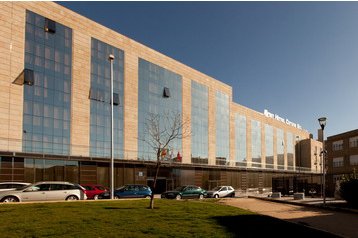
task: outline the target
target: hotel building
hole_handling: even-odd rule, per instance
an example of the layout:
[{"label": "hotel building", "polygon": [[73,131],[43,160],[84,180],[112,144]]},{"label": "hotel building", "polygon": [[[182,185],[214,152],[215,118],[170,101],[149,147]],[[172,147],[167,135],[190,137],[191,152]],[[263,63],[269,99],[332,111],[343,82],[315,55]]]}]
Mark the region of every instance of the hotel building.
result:
[{"label": "hotel building", "polygon": [[[315,156],[312,148],[322,145],[311,139],[310,134],[298,125],[266,110],[262,113],[232,102],[232,87],[198,71],[53,2],[0,2],[0,119],[0,181],[20,181],[33,182],[47,180],[63,180],[80,183],[109,184],[111,136],[111,94],[110,89],[111,65],[108,56],[113,53],[114,99],[114,138],[115,186],[131,183],[151,184],[154,176],[155,154],[143,140],[145,136],[145,121],[150,113],[161,114],[174,111],[188,121],[191,136],[173,141],[168,147],[170,156],[166,158],[160,171],[157,192],[183,184],[195,184],[207,189],[222,184],[231,185],[237,189],[268,188],[272,186],[272,178],[276,176],[294,176],[301,172],[312,177],[322,170],[314,165]],[[181,159],[176,158],[179,152]]]}]

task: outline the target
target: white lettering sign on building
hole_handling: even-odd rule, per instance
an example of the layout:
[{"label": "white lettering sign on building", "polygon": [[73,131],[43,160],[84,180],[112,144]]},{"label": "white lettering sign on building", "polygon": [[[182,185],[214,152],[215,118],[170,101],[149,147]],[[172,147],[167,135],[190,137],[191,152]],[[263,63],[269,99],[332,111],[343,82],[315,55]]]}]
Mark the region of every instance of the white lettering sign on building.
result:
[{"label": "white lettering sign on building", "polygon": [[266,108],[264,111],[264,115],[267,117],[275,119],[283,123],[287,123],[286,124],[291,126],[302,130],[302,126],[297,123],[292,122],[288,119],[285,119],[281,117],[277,114],[276,114],[269,112]]}]

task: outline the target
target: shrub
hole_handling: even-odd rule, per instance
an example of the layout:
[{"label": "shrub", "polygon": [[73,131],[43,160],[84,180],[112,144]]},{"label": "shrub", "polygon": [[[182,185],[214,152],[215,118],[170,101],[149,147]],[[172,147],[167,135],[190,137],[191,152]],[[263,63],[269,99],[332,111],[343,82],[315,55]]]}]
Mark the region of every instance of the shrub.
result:
[{"label": "shrub", "polygon": [[346,200],[349,205],[355,208],[358,208],[358,179],[355,175],[354,177],[343,181],[340,185],[340,189],[341,197],[345,200]]}]

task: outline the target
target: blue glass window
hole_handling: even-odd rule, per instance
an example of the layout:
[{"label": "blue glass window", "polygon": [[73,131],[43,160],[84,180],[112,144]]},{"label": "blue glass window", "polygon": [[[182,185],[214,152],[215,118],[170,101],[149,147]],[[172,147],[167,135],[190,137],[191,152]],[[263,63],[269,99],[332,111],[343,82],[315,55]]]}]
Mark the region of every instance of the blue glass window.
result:
[{"label": "blue glass window", "polygon": [[290,170],[294,170],[294,153],[293,138],[293,134],[289,132],[287,132],[287,164],[287,169]]},{"label": "blue glass window", "polygon": [[285,166],[284,165],[284,148],[285,144],[284,137],[284,133],[282,129],[277,129],[277,169],[282,170],[284,170]]},{"label": "blue glass window", "polygon": [[235,154],[236,166],[245,167],[247,166],[246,141],[246,117],[242,115],[240,115],[236,113],[235,116]]},{"label": "blue glass window", "polygon": [[191,151],[192,163],[204,164],[208,164],[208,88],[204,85],[191,80],[191,133]]},{"label": "blue glass window", "polygon": [[229,103],[229,96],[217,90],[216,95],[216,165],[224,165],[229,160],[230,148],[229,144],[230,140],[229,129],[230,120]]},{"label": "blue glass window", "polygon": [[114,159],[123,158],[123,117],[124,73],[124,53],[123,51],[94,38],[92,38],[91,43],[91,89],[90,96],[91,100],[90,105],[90,152],[91,156],[102,157],[109,157],[111,152],[111,94],[110,90],[111,72],[110,73],[111,67],[109,59],[110,54],[114,54],[113,67],[113,93],[118,95],[119,104],[114,106],[113,113],[114,123],[113,127],[114,139]]},{"label": "blue glass window", "polygon": [[252,167],[261,167],[261,123],[258,121],[252,120],[251,123],[251,130],[252,148]]},{"label": "blue glass window", "polygon": [[23,125],[23,151],[31,152],[66,155],[70,154],[71,98],[71,84],[72,78],[71,74],[72,62],[72,29],[58,23],[56,23],[56,32],[52,34],[44,31],[45,18],[28,10],[26,16],[25,39],[25,68],[30,69],[34,71],[34,83],[32,86],[24,85],[24,102]]},{"label": "blue glass window", "polygon": [[[164,68],[147,61],[143,59],[139,59],[138,86],[138,158],[145,160],[152,160],[156,159],[156,154],[153,148],[148,145],[147,141],[149,141],[149,136],[146,132],[145,125],[147,120],[153,115],[162,115],[169,114],[182,115],[182,77],[179,75]],[[169,157],[175,158],[179,151],[182,156],[182,142],[180,138],[172,141],[167,148],[169,151]],[[170,97],[163,96],[164,88],[168,88],[170,91]],[[164,123],[160,123],[160,127],[164,128],[165,121]]]},{"label": "blue glass window", "polygon": [[274,150],[273,139],[273,127],[269,125],[265,125],[265,143],[266,163],[266,168],[271,169],[275,168],[274,167],[274,153],[273,148]]}]

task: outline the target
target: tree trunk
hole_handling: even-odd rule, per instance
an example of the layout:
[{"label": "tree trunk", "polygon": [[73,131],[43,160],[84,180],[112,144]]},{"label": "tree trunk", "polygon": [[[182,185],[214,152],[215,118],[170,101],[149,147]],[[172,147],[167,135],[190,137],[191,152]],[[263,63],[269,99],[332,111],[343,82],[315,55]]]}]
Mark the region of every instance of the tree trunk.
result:
[{"label": "tree trunk", "polygon": [[150,209],[154,209],[154,191],[156,187],[156,184],[159,172],[160,164],[159,158],[157,161],[156,168],[156,173],[154,179],[153,185],[153,189],[150,202]]}]

